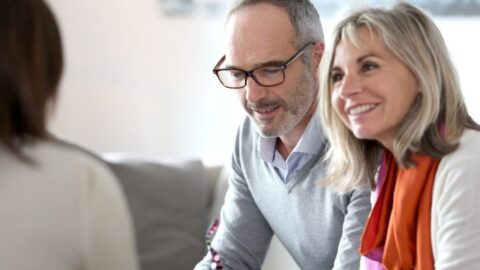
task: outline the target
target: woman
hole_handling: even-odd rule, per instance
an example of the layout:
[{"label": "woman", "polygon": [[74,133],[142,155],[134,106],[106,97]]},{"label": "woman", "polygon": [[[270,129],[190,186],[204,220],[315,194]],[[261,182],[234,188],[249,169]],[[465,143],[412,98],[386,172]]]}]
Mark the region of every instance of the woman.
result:
[{"label": "woman", "polygon": [[[338,190],[344,191],[369,184],[376,189],[376,201],[365,227],[360,250],[362,254],[370,259],[369,269],[394,269],[480,269],[480,213],[480,201],[476,197],[480,188],[480,126],[471,119],[463,101],[457,77],[440,32],[431,19],[413,5],[401,2],[390,9],[367,8],[349,15],[336,26],[333,33],[333,43],[323,57],[321,65],[321,99],[322,115],[326,131],[331,143],[328,155],[328,173],[324,181]],[[368,183],[376,176],[380,159],[382,161],[377,183]]]},{"label": "woman", "polygon": [[0,218],[0,269],[99,270],[113,269],[130,270],[138,269],[131,223],[125,199],[113,175],[103,165],[80,151],[56,141],[47,131],[46,119],[56,95],[63,66],[63,60],[60,36],[54,17],[43,0],[1,0],[0,5]]}]

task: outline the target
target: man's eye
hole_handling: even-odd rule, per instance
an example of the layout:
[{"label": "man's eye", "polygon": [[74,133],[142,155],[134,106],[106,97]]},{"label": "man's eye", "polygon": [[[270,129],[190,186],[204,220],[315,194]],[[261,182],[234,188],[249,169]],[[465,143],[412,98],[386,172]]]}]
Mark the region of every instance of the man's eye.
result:
[{"label": "man's eye", "polygon": [[270,76],[279,75],[277,74],[281,73],[281,68],[279,67],[266,67],[259,70],[263,76]]},{"label": "man's eye", "polygon": [[239,79],[243,79],[245,74],[243,71],[237,70],[230,70],[230,72],[229,73],[232,78]]}]

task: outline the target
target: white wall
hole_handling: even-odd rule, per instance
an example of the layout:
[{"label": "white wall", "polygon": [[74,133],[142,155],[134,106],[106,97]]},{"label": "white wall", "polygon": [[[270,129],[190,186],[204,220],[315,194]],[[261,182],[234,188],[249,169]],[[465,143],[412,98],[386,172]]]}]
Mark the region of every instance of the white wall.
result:
[{"label": "white wall", "polygon": [[[220,86],[211,70],[222,53],[223,18],[219,16],[212,18],[201,14],[189,17],[168,18],[162,15],[157,1],[153,0],[85,0],[79,1],[49,0],[61,26],[66,53],[66,68],[56,113],[52,119],[51,128],[53,132],[97,151],[127,151],[159,156],[188,157],[196,156],[227,157],[232,149],[236,128],[244,115],[234,93]],[[468,106],[476,120],[480,120],[480,92],[474,79],[476,75],[476,66],[480,57],[477,49],[480,42],[472,37],[480,28],[480,18],[466,21],[455,19],[438,19],[460,73]],[[327,29],[332,25],[328,20],[324,22]]]},{"label": "white wall", "polygon": [[478,122],[480,122],[480,99],[479,72],[478,66],[480,62],[480,39],[477,37],[480,29],[480,16],[476,17],[464,18],[436,18],[436,21],[440,28],[448,46],[451,55],[458,72],[466,104],[472,117]]},{"label": "white wall", "polygon": [[51,4],[61,25],[66,53],[66,70],[61,88],[62,93],[51,126],[55,133],[98,151],[128,151],[163,156],[186,156],[223,155],[232,149],[236,128],[243,115],[234,94],[220,86],[211,70],[222,53],[220,40],[223,30],[222,18],[209,19],[202,14],[192,17],[164,18],[156,1],[112,0],[86,0],[78,1],[50,0]]}]

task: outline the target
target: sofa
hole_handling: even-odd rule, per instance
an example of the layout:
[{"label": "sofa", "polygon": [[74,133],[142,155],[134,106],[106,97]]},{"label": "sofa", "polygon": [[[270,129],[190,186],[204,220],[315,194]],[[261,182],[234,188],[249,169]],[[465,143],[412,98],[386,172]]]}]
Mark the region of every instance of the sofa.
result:
[{"label": "sofa", "polygon": [[[135,230],[139,258],[142,270],[181,269],[191,269],[206,254],[205,233],[210,223],[219,216],[220,210],[228,185],[228,167],[221,164],[208,164],[199,159],[177,160],[160,159],[125,153],[106,153],[101,155],[101,159],[107,163],[119,180],[124,191],[129,204]],[[274,236],[262,270],[299,269],[280,243]]]}]

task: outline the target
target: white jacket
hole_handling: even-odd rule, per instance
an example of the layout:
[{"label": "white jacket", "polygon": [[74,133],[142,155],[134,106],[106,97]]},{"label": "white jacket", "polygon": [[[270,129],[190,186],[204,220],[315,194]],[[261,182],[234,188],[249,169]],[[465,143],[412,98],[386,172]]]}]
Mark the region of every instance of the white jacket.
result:
[{"label": "white jacket", "polygon": [[447,270],[470,269],[480,269],[480,131],[466,130],[461,139],[458,150],[444,157],[440,163],[435,180],[433,190],[431,225],[431,234],[433,254],[435,262],[435,269]]}]

